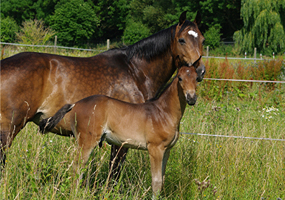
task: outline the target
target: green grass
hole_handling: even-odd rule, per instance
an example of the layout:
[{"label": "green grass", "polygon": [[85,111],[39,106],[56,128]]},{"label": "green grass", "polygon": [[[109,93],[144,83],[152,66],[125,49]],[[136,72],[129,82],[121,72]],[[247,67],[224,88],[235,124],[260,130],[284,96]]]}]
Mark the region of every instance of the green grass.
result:
[{"label": "green grass", "polygon": [[[105,186],[108,175],[108,162],[110,154],[110,149],[108,145],[95,149],[88,163],[83,169],[84,176],[81,188],[76,188],[73,183],[74,179],[72,165],[76,151],[75,139],[62,137],[52,134],[43,135],[39,134],[36,125],[28,124],[19,134],[14,141],[12,146],[8,151],[7,164],[0,180],[0,195],[5,199],[151,199],[151,180],[149,159],[146,151],[130,150],[122,172],[121,178],[118,185],[109,187]],[[166,170],[166,179],[164,188],[161,194],[161,199],[258,199],[262,197],[269,199],[285,198],[285,142],[248,139],[223,138],[182,134],[172,150]],[[240,99],[234,96],[229,97],[222,101],[210,101],[199,98],[197,104],[193,107],[188,106],[181,123],[180,131],[183,132],[270,138],[285,139],[285,128],[284,124],[285,110],[285,104],[274,105],[269,99],[267,95],[275,95],[267,93],[258,100],[251,98]],[[266,112],[263,108],[273,106],[279,110]],[[206,187],[198,186],[204,181],[210,181]]]}]

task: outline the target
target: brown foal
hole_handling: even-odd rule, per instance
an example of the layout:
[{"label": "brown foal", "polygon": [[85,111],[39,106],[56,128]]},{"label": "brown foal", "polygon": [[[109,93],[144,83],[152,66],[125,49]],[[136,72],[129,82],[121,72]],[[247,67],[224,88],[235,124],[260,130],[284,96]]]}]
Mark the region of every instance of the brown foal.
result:
[{"label": "brown foal", "polygon": [[[104,140],[109,143],[135,149],[148,150],[150,158],[152,179],[152,189],[155,196],[159,194],[163,186],[165,170],[170,151],[177,141],[179,136],[179,125],[186,106],[186,101],[190,105],[195,105],[196,99],[197,73],[194,66],[188,67],[184,66],[179,69],[177,74],[172,83],[168,85],[160,97],[140,104],[134,104],[125,102],[101,95],[96,95],[85,98],[73,104],[67,104],[60,109],[53,117],[45,119],[40,122],[40,132],[51,131],[61,119],[65,116],[65,123],[70,126],[77,140],[79,149],[83,163],[86,163],[93,148]],[[74,166],[76,171],[78,170],[78,159]]]}]

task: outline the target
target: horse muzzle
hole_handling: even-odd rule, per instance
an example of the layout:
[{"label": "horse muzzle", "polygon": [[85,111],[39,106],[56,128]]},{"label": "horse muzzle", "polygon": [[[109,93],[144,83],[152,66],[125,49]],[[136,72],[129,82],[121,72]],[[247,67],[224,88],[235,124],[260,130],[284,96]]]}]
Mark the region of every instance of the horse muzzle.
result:
[{"label": "horse muzzle", "polygon": [[197,76],[197,80],[196,78],[197,82],[201,82],[203,79],[206,72],[205,66],[206,65],[202,64],[200,66],[196,68]]},{"label": "horse muzzle", "polygon": [[196,93],[192,94],[188,93],[186,95],[186,100],[189,105],[195,105],[197,98],[197,97]]}]

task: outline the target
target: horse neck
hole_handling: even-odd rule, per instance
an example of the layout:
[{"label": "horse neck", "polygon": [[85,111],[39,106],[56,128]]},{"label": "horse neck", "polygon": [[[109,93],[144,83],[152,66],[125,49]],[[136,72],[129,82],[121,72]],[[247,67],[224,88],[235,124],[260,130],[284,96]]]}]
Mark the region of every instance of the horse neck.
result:
[{"label": "horse neck", "polygon": [[177,76],[170,85],[161,95],[155,102],[158,107],[160,107],[160,110],[164,110],[166,112],[170,115],[171,115],[174,120],[176,118],[178,125],[182,117],[186,107],[186,101],[185,96],[181,87],[178,81],[178,80]]},{"label": "horse neck", "polygon": [[133,74],[141,85],[140,88],[146,100],[153,98],[156,93],[164,86],[174,73],[176,69],[173,59],[172,50],[172,31],[176,27],[173,26],[143,40],[135,44],[127,49],[136,49],[136,51],[130,50],[130,67],[133,73]]},{"label": "horse neck", "polygon": [[151,61],[147,61],[143,59],[143,58],[139,60],[134,58],[132,59],[132,63],[133,71],[137,72],[133,74],[137,77],[137,79],[141,84],[141,90],[146,100],[153,98],[158,91],[164,86],[171,77],[175,71],[176,69],[175,65],[173,64],[173,60],[171,56],[170,49],[169,52],[167,52],[162,56],[154,58]]}]

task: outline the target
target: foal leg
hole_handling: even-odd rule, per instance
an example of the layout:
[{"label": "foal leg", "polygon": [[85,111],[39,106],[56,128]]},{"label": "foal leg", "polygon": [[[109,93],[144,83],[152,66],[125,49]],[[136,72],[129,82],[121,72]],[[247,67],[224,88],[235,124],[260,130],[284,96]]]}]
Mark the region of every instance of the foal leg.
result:
[{"label": "foal leg", "polygon": [[166,166],[170,153],[170,149],[167,149],[165,152],[163,157],[162,170],[163,183],[164,185],[165,177]]},{"label": "foal leg", "polygon": [[114,145],[112,145],[111,148],[111,153],[109,165],[110,172],[110,179],[113,179],[117,183],[120,177],[121,172],[121,168],[123,164],[124,160],[125,161],[128,149],[128,148],[121,147]]},{"label": "foal leg", "polygon": [[99,142],[100,139],[94,138],[93,139],[92,134],[83,132],[84,133],[79,133],[77,138],[78,142],[78,154],[76,159],[74,165],[73,164],[75,174],[78,175],[79,173],[79,178],[77,181],[77,186],[79,186],[79,182],[82,178],[82,174],[80,172],[80,161],[84,167],[84,165],[85,165],[89,158],[90,154],[95,147]]},{"label": "foal leg", "polygon": [[159,146],[158,146],[150,144],[148,146],[148,150],[150,158],[151,168],[152,182],[153,198],[156,198],[159,194],[162,189],[163,185],[163,159],[165,150],[163,145]]}]

